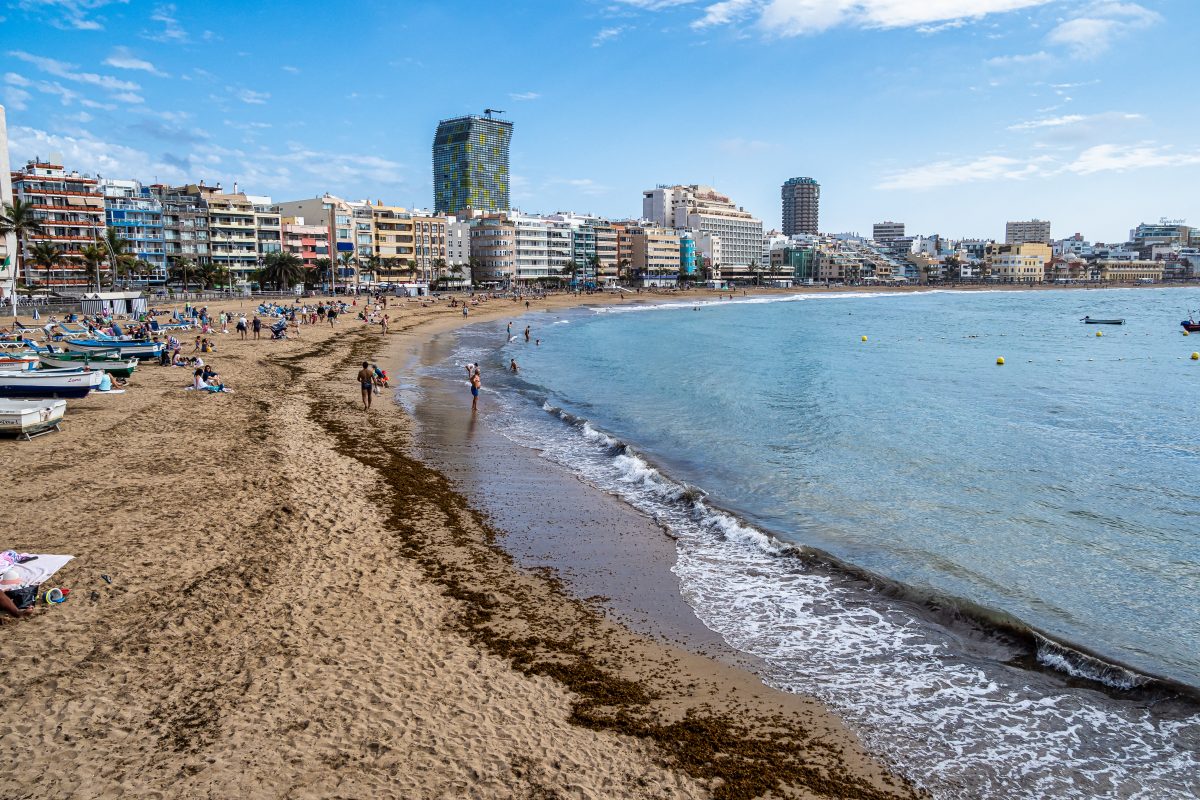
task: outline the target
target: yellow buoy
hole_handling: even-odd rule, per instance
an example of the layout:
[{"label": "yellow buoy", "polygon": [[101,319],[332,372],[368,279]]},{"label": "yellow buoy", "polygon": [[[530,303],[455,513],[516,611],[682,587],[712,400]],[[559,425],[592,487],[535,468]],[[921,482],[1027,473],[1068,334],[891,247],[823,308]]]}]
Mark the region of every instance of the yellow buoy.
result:
[{"label": "yellow buoy", "polygon": [[1004,365],[1005,361],[1004,357],[1001,356],[996,359],[996,364],[999,365]]},{"label": "yellow buoy", "polygon": [[1193,352],[1191,355],[1191,360],[1200,360],[1200,352]]},{"label": "yellow buoy", "polygon": [[1100,337],[1103,335],[1101,331],[1096,331],[1096,337]]},{"label": "yellow buoy", "polygon": [[1185,329],[1183,332],[1184,337],[1185,336],[1188,336],[1190,332]]},{"label": "yellow buoy", "polygon": [[868,341],[868,337],[865,335],[864,334],[861,338],[862,343],[863,342],[867,342]]}]

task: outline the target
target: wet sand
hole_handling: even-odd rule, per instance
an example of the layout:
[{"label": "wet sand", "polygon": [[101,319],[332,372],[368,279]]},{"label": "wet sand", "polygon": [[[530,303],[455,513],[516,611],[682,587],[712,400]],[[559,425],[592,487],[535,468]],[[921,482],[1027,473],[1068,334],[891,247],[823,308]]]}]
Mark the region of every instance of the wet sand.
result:
[{"label": "wet sand", "polygon": [[[187,370],[142,365],[126,393],[71,401],[63,431],[28,443],[2,442],[11,463],[6,548],[77,556],[53,581],[72,590],[68,603],[0,627],[6,657],[0,671],[7,698],[0,709],[1,797],[755,797],[907,797],[913,792],[869,758],[837,719],[812,700],[767,689],[749,673],[617,625],[592,603],[580,602],[554,575],[524,568],[496,543],[506,533],[474,507],[452,479],[415,456],[410,417],[388,402],[365,415],[357,406],[356,362],[376,357],[395,375],[421,342],[463,321],[452,309],[392,303],[393,336],[344,318],[338,328],[303,327],[300,340],[243,342],[222,335],[213,362],[235,394],[205,395],[183,391]],[[650,562],[665,546],[642,521],[603,545],[605,560],[629,546]],[[537,519],[516,530],[537,560]],[[595,531],[621,518],[615,506],[590,522]],[[513,313],[495,302],[467,321]],[[653,617],[663,594],[633,600]],[[616,570],[604,584],[617,596],[627,580]]]}]

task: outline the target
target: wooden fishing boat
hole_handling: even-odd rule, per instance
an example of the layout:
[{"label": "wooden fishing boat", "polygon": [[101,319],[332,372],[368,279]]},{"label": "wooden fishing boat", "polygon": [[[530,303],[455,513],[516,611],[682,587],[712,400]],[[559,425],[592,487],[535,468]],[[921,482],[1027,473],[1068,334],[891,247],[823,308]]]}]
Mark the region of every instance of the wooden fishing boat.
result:
[{"label": "wooden fishing boat", "polygon": [[69,351],[86,353],[109,350],[116,350],[122,357],[143,360],[158,359],[165,344],[147,339],[126,340],[104,339],[64,339],[61,344]]},{"label": "wooden fishing boat", "polygon": [[39,357],[37,353],[19,352],[0,352],[0,371],[14,371],[31,370],[36,369],[39,361]]},{"label": "wooden fishing boat", "polygon": [[1091,318],[1090,316],[1086,316],[1080,321],[1086,324],[1120,325],[1125,324],[1125,319],[1122,318],[1118,319],[1109,319]]},{"label": "wooden fishing boat", "polygon": [[15,433],[19,436],[28,440],[35,436],[58,430],[58,424],[64,417],[67,405],[65,400],[19,400],[0,398],[0,432]]},{"label": "wooden fishing boat", "polygon": [[138,366],[138,358],[123,356],[116,350],[90,352],[46,352],[39,354],[40,362],[48,368],[57,368],[74,369],[85,368],[104,371],[115,377],[130,378]]},{"label": "wooden fishing boat", "polygon": [[85,371],[81,369],[52,369],[48,370],[0,371],[0,398],[83,398],[100,385],[106,374],[102,371]]}]

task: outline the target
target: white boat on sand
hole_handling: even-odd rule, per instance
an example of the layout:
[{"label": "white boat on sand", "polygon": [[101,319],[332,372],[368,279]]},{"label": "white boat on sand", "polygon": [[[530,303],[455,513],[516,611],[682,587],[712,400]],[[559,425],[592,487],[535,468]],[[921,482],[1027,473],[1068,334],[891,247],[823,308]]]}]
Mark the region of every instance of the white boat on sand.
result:
[{"label": "white boat on sand", "polygon": [[28,440],[35,436],[58,430],[58,424],[65,416],[66,400],[7,399],[0,398],[0,431],[14,433]]}]

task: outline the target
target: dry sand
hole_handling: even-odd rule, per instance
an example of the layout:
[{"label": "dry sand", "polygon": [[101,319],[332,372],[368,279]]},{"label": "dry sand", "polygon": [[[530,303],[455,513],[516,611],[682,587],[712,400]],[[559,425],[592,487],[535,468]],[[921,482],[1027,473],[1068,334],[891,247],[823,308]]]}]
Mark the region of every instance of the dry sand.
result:
[{"label": "dry sand", "polygon": [[[913,792],[867,756],[838,720],[812,700],[768,689],[745,672],[631,633],[591,605],[571,599],[553,575],[520,570],[495,542],[496,533],[440,473],[408,455],[409,418],[383,397],[369,416],[360,411],[355,364],[376,355],[393,374],[423,337],[464,322],[453,309],[392,302],[393,334],[386,337],[356,321],[302,328],[300,340],[244,342],[222,335],[211,361],[236,393],[214,396],[184,391],[190,370],[140,366],[126,393],[71,401],[63,431],[25,443],[4,441],[9,467],[4,548],[77,556],[53,581],[72,590],[68,603],[1,626],[3,703],[0,707],[0,797],[360,798],[841,797],[909,797]],[[512,305],[492,300],[466,321],[512,313]],[[578,302],[564,297],[536,303],[537,308]]]}]

